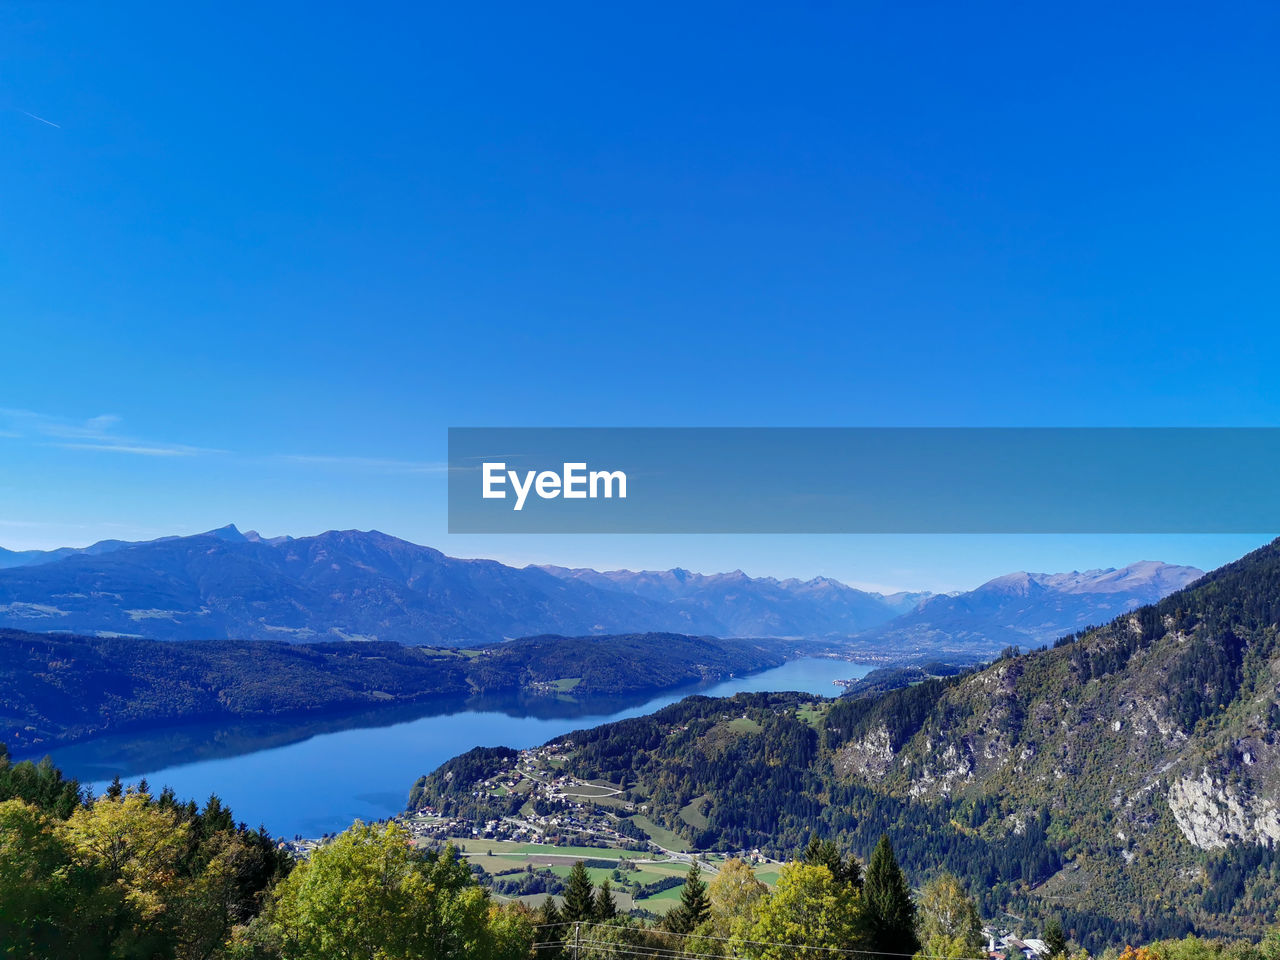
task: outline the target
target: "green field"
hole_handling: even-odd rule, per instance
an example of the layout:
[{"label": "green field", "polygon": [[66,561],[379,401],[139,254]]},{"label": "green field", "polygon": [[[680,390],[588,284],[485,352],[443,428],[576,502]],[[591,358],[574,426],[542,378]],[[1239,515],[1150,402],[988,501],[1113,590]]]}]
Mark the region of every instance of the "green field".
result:
[{"label": "green field", "polygon": [[711,799],[708,795],[694,798],[691,802],[681,809],[680,816],[684,822],[698,829],[706,829],[708,821],[703,809],[704,805]]},{"label": "green field", "polygon": [[[612,876],[613,870],[609,868],[587,867],[587,872],[593,884],[598,886],[603,880],[608,879],[613,883]],[[569,863],[565,865],[554,865],[547,868],[561,878],[567,878],[573,868]]]},{"label": "green field", "polygon": [[567,787],[562,791],[565,796],[587,799],[596,799],[614,796],[617,792],[616,788],[587,783],[579,783]]},{"label": "green field", "polygon": [[770,887],[776,886],[779,874],[780,866],[775,864],[753,868],[756,878]]},{"label": "green field", "polygon": [[683,890],[683,883],[681,885],[661,892],[653,896],[635,901],[635,905],[640,908],[649,910],[655,913],[664,914],[678,904]]},{"label": "green field", "polygon": [[637,852],[611,847],[557,846],[546,844],[471,838],[450,838],[449,842],[460,848],[464,848],[467,854],[485,854],[490,852],[509,856],[546,855],[573,856],[585,859],[617,859],[625,857],[634,859],[645,855]]},{"label": "green field", "polygon": [[[673,876],[684,878],[689,864],[661,858],[654,862],[637,862],[641,858],[648,859],[649,855],[615,848],[597,848],[577,846],[559,846],[498,840],[458,838],[450,841],[464,850],[464,855],[496,876],[518,872],[528,865],[538,869],[548,869],[561,878],[567,878],[576,860],[629,861],[635,868],[622,870],[621,875],[624,882],[645,885]],[[587,871],[592,882],[597,885],[607,878],[614,883],[619,905],[623,906],[624,893],[613,879],[614,868],[588,866]],[[664,912],[675,900],[662,894],[640,904],[655,912]],[[533,897],[535,905],[544,898]]]},{"label": "green field", "polygon": [[817,705],[805,705],[799,708],[797,712],[797,718],[811,726],[817,728],[821,720],[825,715],[828,708],[828,704],[819,704]]},{"label": "green field", "polygon": [[629,802],[618,796],[608,796],[606,797],[586,798],[593,804],[614,810],[621,811],[627,811]]},{"label": "green field", "polygon": [[[621,870],[622,883],[645,885],[670,877],[685,878],[689,868],[689,863],[660,857],[651,863],[647,854],[615,848],[598,848],[578,846],[565,846],[497,840],[457,838],[451,841],[457,846],[465,846],[466,858],[481,865],[492,875],[499,876],[519,872],[530,864],[536,869],[548,869],[558,877],[567,878],[576,860],[613,860],[630,867]],[[634,906],[663,915],[678,902],[683,884],[635,902]],[[587,873],[594,885],[607,879],[611,881],[619,907],[625,911],[632,906],[630,896],[613,877],[614,868],[588,866]],[[780,865],[769,863],[753,869],[757,878],[772,888],[777,882]],[[709,880],[715,868],[727,860],[723,854],[707,854],[701,858],[704,862],[704,878]],[[536,908],[545,898],[545,894],[518,898]],[[642,829],[652,830],[655,825],[640,816]],[[654,832],[671,835],[658,827]]]},{"label": "green field", "polygon": [[[547,898],[548,894],[534,894],[513,898],[505,897],[498,895],[497,899],[502,902],[512,902],[513,899],[535,910],[539,908]],[[635,905],[629,894],[615,889],[613,895],[619,911],[627,914]],[[563,907],[564,898],[560,894],[552,897],[558,907]]]},{"label": "green field", "polygon": [[663,848],[680,852],[687,852],[689,848],[688,841],[671,831],[659,826],[644,816],[636,815],[629,819]]},{"label": "green field", "polygon": [[761,730],[761,726],[758,721],[745,717],[739,717],[726,723],[725,726],[734,733],[756,733]]}]

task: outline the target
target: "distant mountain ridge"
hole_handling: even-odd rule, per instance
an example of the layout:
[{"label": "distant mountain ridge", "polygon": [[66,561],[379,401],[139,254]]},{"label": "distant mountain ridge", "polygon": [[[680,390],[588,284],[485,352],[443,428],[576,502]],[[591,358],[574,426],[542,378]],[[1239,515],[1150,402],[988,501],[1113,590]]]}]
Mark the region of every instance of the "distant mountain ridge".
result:
[{"label": "distant mountain ridge", "polygon": [[1087,627],[1105,623],[1124,613],[1157,601],[1205,576],[1198,568],[1143,560],[1125,567],[1052,574],[1017,572],[998,577],[964,594],[933,596],[923,601],[915,610],[861,634],[859,639],[905,648],[916,646],[948,652],[994,653],[1007,646],[1035,646]]},{"label": "distant mountain ridge", "polygon": [[0,625],[17,629],[142,636],[173,640],[222,639],[305,641],[349,639],[444,645],[488,641],[544,633],[575,634],[629,633],[635,623],[646,629],[711,635],[711,625],[648,600],[599,591],[589,585],[566,582],[536,569],[518,570],[490,560],[463,560],[374,531],[335,531],[298,539],[249,537],[231,526],[199,535],[123,545],[102,553],[81,552],[45,563],[0,570]]},{"label": "distant mountain ridge", "polygon": [[855,634],[862,649],[902,654],[962,652],[971,659],[1012,644],[1037,644],[1157,599],[1201,575],[1198,569],[1148,562],[1120,569],[1063,574],[1009,574],[966,594],[935,596],[925,592],[886,595],[859,590],[825,576],[807,580],[751,577],[741,571],[706,575],[679,569],[637,572],[541,567],[514,568],[492,560],[460,559],[375,531],[331,531],[314,536],[265,538],[229,525],[202,534],[132,543],[117,540],[51,551],[6,551],[0,558],[1,628],[145,637],[169,640],[239,639],[291,641],[376,640],[433,645],[465,645],[539,634],[584,635],[661,632],[730,637],[817,638],[840,644]]},{"label": "distant mountain ridge", "polygon": [[600,572],[591,569],[542,566],[543,570],[563,579],[588,583],[596,587],[664,602],[691,615],[709,615],[723,623],[729,636],[810,636],[847,635],[884,622],[910,609],[933,594],[926,592],[886,595],[859,590],[825,576],[803,581],[798,579],[752,578],[739,569],[729,573],[705,575],[678,568],[665,571],[641,571],[619,570]]}]

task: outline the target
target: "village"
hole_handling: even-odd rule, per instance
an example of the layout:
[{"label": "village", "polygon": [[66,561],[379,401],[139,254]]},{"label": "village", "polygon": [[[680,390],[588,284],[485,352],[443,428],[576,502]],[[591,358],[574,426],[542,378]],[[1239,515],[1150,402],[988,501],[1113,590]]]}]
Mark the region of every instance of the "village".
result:
[{"label": "village", "polygon": [[[556,897],[575,862],[583,861],[593,882],[610,880],[619,909],[652,917],[662,915],[678,902],[689,866],[696,862],[705,877],[713,876],[726,861],[736,857],[751,865],[756,877],[772,888],[784,863],[755,850],[693,852],[683,838],[648,819],[648,805],[625,799],[623,785],[600,780],[583,780],[564,773],[568,758],[561,744],[524,749],[506,769],[474,785],[473,797],[522,795],[526,798],[517,815],[477,822],[464,818],[444,816],[429,807],[397,818],[420,845],[438,848],[451,842],[499,897],[538,906],[548,895]],[[1044,940],[1004,927],[988,926],[983,929],[988,960],[1048,960],[1051,950]]]}]

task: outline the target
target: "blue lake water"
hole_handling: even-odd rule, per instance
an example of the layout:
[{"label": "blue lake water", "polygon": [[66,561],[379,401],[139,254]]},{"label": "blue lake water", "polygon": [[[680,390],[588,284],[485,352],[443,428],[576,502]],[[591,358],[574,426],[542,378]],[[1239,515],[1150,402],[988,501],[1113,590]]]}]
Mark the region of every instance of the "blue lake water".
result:
[{"label": "blue lake water", "polygon": [[414,705],[351,717],[192,726],[142,734],[108,737],[55,750],[50,755],[63,771],[101,792],[116,774],[131,783],[145,777],[153,791],[171,785],[180,798],[204,799],[216,792],[238,818],[253,826],[263,823],[274,836],[315,836],[344,829],[355,819],[375,820],[403,811],[412,782],[446,760],[476,746],[530,747],[572,730],[648,713],[691,695],[728,696],[741,692],[798,690],[830,697],[840,692],[834,681],[862,677],[871,667],[828,658],[804,658],[765,671],[704,686],[682,688],[644,699],[600,701],[590,704],[545,700],[488,704]]}]

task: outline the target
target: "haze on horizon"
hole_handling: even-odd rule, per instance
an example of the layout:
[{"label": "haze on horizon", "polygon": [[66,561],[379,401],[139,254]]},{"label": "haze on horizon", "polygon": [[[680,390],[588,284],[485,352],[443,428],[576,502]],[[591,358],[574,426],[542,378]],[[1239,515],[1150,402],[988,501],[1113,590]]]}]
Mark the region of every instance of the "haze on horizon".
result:
[{"label": "haze on horizon", "polygon": [[[602,571],[665,571],[678,568],[705,575],[742,572],[751,577],[808,580],[825,576],[857,589],[885,594],[922,591],[944,593],[971,590],[995,578],[1016,572],[1052,574],[1122,568],[1146,560],[1211,570],[1269,542],[1273,536],[1223,535],[860,535],[819,536],[791,535],[680,536],[609,538],[567,535],[535,537],[445,537],[445,541],[473,543],[475,550],[459,552],[437,543],[381,529],[383,533],[436,549],[454,557],[496,560],[512,567],[539,566],[581,567]],[[206,528],[132,536],[118,532],[85,540],[17,546],[0,541],[0,548],[12,550],[50,550],[62,547],[83,548],[101,540],[146,540],[206,532],[229,524],[220,524]],[[303,532],[263,532],[252,525],[231,524],[243,533],[255,533],[263,538],[313,536],[337,526]],[[782,556],[800,559],[794,570],[769,556],[770,542],[786,543]],[[718,557],[752,558],[757,564],[714,566]],[[702,567],[682,558],[703,557]],[[852,570],[855,576],[841,576],[839,570]],[[484,549],[486,540],[498,549]]]}]

